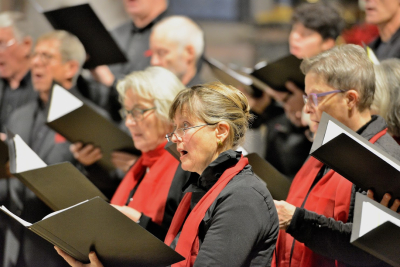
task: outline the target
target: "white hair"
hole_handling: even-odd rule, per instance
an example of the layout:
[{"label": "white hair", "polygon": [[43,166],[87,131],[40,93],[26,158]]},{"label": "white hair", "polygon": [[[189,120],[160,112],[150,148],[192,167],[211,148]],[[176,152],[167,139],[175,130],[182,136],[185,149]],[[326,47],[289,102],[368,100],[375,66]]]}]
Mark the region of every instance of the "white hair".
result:
[{"label": "white hair", "polygon": [[125,97],[128,90],[135,92],[139,96],[145,99],[153,101],[156,108],[157,116],[166,123],[169,123],[169,109],[175,97],[181,90],[186,88],[174,73],[162,67],[154,66],[146,68],[144,71],[137,71],[133,72],[118,82],[117,87],[118,92],[122,101]]},{"label": "white hair", "polygon": [[195,53],[196,61],[202,56],[204,49],[204,34],[202,30],[194,21],[187,17],[183,16],[172,16],[164,19],[159,22],[153,27],[152,32],[156,34],[162,34],[169,40],[179,45],[182,50],[188,45],[192,45],[194,49]]},{"label": "white hair", "polygon": [[10,11],[0,12],[0,28],[6,28],[11,27],[15,38],[18,42],[22,41],[24,37],[28,36],[26,30],[28,27],[26,20],[23,14],[19,12]]}]

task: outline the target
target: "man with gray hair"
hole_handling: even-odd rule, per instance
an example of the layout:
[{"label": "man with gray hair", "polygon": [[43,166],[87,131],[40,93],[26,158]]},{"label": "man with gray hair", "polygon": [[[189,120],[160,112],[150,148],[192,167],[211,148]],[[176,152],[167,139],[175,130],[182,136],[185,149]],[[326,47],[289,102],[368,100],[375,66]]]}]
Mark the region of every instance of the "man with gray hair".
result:
[{"label": "man with gray hair", "polygon": [[[76,86],[76,81],[86,57],[85,49],[77,37],[65,31],[53,31],[39,37],[36,44],[32,55],[31,66],[32,81],[34,89],[40,94],[37,99],[19,108],[12,113],[7,123],[6,127],[14,133],[19,135],[44,162],[49,165],[67,161],[76,163],[70,149],[70,143],[46,125],[46,114],[53,82],[57,83],[81,100],[101,113],[100,109],[80,94]],[[63,261],[59,259],[51,244],[27,230],[10,222],[6,234],[4,257],[0,257],[4,262],[4,266],[66,266]],[[52,211],[18,180],[10,178],[9,183],[10,201],[9,208],[25,220],[32,222],[37,222]]]},{"label": "man with gray hair", "polygon": [[199,76],[202,63],[202,57],[204,50],[204,35],[202,30],[195,22],[188,18],[183,16],[172,16],[162,20],[154,26],[150,37],[151,65],[165,67],[175,74],[187,87],[202,83]]},{"label": "man with gray hair", "polygon": [[32,39],[24,31],[25,28],[26,30],[24,17],[19,12],[4,12],[0,14],[0,133],[3,129],[2,128],[12,111],[35,98],[36,94],[33,89],[31,83],[31,79],[29,71],[30,67],[30,56],[32,45]]}]

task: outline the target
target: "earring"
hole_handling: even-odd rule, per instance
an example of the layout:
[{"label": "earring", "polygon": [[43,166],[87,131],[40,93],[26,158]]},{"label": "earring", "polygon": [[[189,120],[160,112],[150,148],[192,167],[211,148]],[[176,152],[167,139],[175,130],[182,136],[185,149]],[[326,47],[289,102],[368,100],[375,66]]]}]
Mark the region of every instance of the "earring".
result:
[{"label": "earring", "polygon": [[217,142],[218,146],[222,146],[223,144],[221,140],[218,140]]}]

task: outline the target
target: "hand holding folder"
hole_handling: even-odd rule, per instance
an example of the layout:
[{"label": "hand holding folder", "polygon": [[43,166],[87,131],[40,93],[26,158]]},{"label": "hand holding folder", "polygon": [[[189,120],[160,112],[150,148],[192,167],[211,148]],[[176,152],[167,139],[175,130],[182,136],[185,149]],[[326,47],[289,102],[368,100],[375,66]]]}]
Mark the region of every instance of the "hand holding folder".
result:
[{"label": "hand holding folder", "polygon": [[53,210],[58,210],[63,209],[87,199],[98,196],[107,201],[107,199],[94,184],[90,181],[77,169],[71,163],[67,162],[47,166],[23,140],[18,136],[8,131],[8,143],[10,158],[10,171],[26,186],[32,191],[48,206]]},{"label": "hand holding folder", "polygon": [[95,251],[100,261],[106,266],[128,266],[132,267],[137,266],[167,266],[185,259],[172,249],[129,218],[98,197],[96,197],[65,209],[46,217],[42,220],[32,224],[22,220],[7,210],[4,206],[0,208],[3,211],[27,228],[61,249],[76,260],[86,263],[89,261],[88,255],[90,251]]}]

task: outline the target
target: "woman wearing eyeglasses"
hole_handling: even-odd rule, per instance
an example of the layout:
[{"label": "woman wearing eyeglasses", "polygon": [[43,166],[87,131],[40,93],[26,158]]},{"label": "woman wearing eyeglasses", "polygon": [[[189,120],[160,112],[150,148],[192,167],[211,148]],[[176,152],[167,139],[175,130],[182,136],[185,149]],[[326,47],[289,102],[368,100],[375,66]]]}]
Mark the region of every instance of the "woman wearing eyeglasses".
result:
[{"label": "woman wearing eyeglasses", "polygon": [[[354,266],[373,266],[381,263],[376,258],[350,244],[355,193],[361,190],[350,182],[313,157],[309,158],[294,178],[286,201],[275,201],[278,212],[281,229],[277,243],[276,254],[273,265],[280,266],[346,266],[346,264]],[[318,124],[324,111],[341,122],[371,142],[375,144],[396,158],[400,160],[400,148],[387,132],[387,126],[383,118],[371,115],[370,107],[373,101],[375,88],[375,77],[373,65],[362,48],[354,45],[343,45],[332,49],[312,58],[304,60],[301,67],[306,76],[305,81],[305,111],[310,114],[311,121]]]},{"label": "woman wearing eyeglasses", "polygon": [[[166,244],[171,246],[186,259],[172,266],[270,266],[278,232],[278,218],[272,198],[267,188],[252,171],[247,159],[241,153],[233,150],[243,141],[250,118],[248,103],[246,97],[236,88],[218,83],[214,83],[191,87],[180,92],[171,106],[169,116],[174,122],[175,130],[165,136],[175,143],[180,154],[182,169],[193,172],[185,189],[185,195],[176,212],[165,240]],[[84,266],[61,251],[59,253],[73,266]],[[90,266],[102,266],[93,252],[89,257],[91,261]],[[142,108],[150,108],[151,105],[146,105]]]}]

